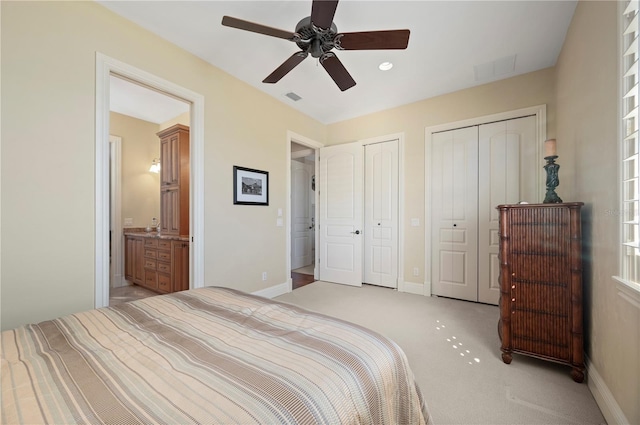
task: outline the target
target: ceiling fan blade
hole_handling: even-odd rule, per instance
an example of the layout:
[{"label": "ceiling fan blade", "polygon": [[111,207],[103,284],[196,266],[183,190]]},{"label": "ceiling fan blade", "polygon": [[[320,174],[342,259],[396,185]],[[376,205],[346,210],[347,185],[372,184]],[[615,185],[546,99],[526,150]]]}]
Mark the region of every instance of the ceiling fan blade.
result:
[{"label": "ceiling fan blade", "polygon": [[335,54],[328,52],[320,58],[320,62],[325,69],[340,89],[342,92],[356,85],[355,81]]},{"label": "ceiling fan blade", "polygon": [[294,33],[263,25],[239,19],[227,16],[223,16],[222,25],[243,30],[275,37],[292,41],[297,37]]},{"label": "ceiling fan blade", "polygon": [[316,26],[323,29],[329,29],[331,26],[337,8],[338,0],[313,0],[312,7],[311,18],[311,22]]},{"label": "ceiling fan blade", "polygon": [[294,54],[290,57],[282,64],[268,76],[263,80],[263,83],[276,83],[288,73],[305,59],[308,55],[308,53],[301,51]]},{"label": "ceiling fan blade", "polygon": [[389,49],[406,49],[408,45],[410,30],[404,29],[402,30],[391,30],[377,31],[342,33],[336,36],[337,43],[336,48],[344,50],[366,50]]}]

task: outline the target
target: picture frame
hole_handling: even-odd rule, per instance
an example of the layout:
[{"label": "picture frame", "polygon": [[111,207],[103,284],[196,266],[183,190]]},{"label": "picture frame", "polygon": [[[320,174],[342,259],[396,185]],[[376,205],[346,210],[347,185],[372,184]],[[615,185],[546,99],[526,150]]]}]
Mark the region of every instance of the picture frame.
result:
[{"label": "picture frame", "polygon": [[233,166],[233,203],[237,205],[250,205],[269,206],[269,172],[238,166]]}]

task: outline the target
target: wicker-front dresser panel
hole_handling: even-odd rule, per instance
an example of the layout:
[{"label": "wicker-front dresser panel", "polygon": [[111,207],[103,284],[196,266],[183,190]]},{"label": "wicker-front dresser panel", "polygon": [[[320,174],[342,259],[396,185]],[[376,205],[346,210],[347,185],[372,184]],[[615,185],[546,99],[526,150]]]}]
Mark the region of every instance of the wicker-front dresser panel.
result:
[{"label": "wicker-front dresser panel", "polygon": [[583,380],[582,288],[580,209],[583,203],[566,203],[562,204],[500,205],[500,274],[501,296],[500,304],[501,316],[499,325],[504,363],[511,363],[512,351],[572,365],[572,377],[579,382]]}]

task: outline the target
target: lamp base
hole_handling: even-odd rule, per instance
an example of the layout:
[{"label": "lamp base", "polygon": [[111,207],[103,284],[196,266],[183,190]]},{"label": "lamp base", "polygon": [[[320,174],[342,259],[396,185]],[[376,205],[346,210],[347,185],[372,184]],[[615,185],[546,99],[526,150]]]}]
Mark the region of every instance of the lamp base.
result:
[{"label": "lamp base", "polygon": [[543,203],[563,203],[562,199],[556,194],[555,189],[559,184],[558,171],[560,167],[555,161],[557,157],[556,155],[544,157],[547,163],[544,167],[547,173],[546,185],[547,187],[546,195]]},{"label": "lamp base", "polygon": [[555,188],[547,188],[547,190],[545,198],[543,202],[544,203],[561,203],[563,202],[561,198],[557,195],[554,189]]}]

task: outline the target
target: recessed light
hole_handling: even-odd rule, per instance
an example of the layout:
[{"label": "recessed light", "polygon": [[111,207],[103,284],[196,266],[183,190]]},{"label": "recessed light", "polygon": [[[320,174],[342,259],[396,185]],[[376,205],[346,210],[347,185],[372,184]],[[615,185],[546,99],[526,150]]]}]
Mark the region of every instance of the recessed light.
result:
[{"label": "recessed light", "polygon": [[387,71],[391,69],[393,66],[394,65],[390,62],[384,62],[379,65],[379,69],[383,71]]}]

